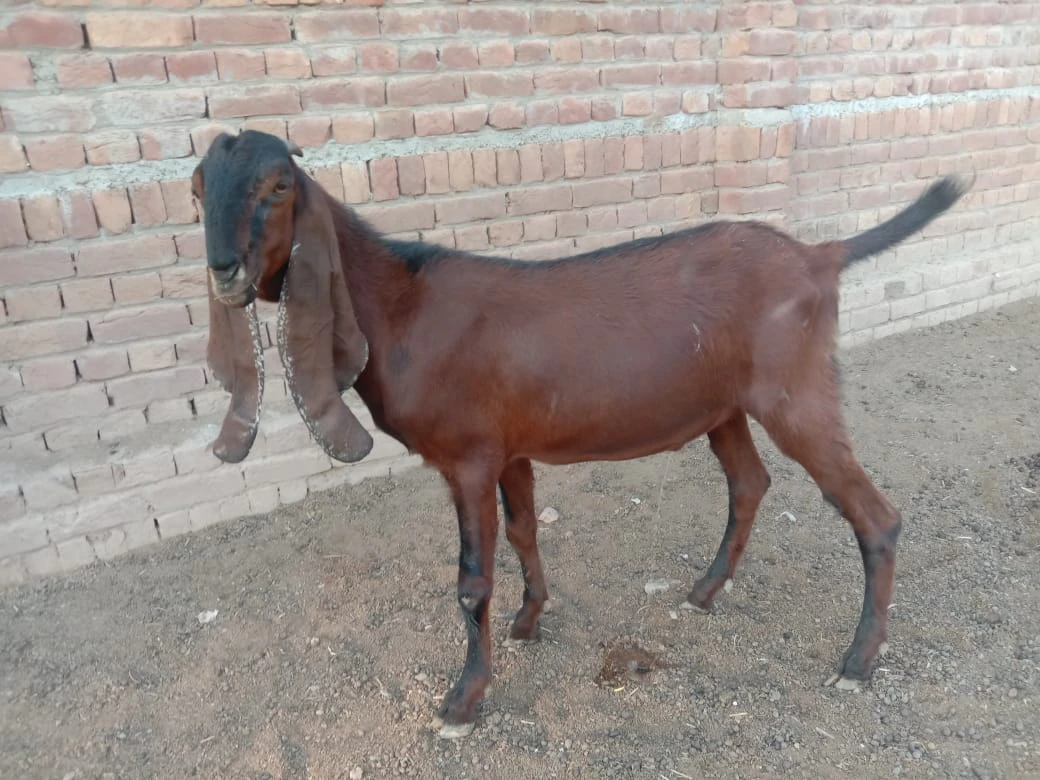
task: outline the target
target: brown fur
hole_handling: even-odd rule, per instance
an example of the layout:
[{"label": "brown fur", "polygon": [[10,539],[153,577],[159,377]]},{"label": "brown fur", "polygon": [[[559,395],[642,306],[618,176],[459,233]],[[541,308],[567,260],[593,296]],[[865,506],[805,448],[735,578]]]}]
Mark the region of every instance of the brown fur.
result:
[{"label": "brown fur", "polygon": [[[857,681],[869,678],[885,636],[901,515],[875,487],[856,459],[843,421],[834,364],[840,271],[849,263],[895,244],[951,206],[964,191],[951,180],[942,180],[895,218],[848,241],[808,246],[765,224],[720,222],[557,261],[527,263],[490,259],[447,249],[384,240],[352,211],[337,203],[293,164],[296,208],[272,208],[264,230],[265,246],[285,246],[287,234],[307,248],[297,252],[287,285],[308,264],[328,278],[328,257],[344,278],[328,285],[332,305],[314,292],[307,305],[326,308],[314,315],[334,322],[340,350],[329,349],[326,328],[310,344],[296,343],[297,367],[314,384],[335,368],[341,388],[353,382],[378,426],[443,474],[456,505],[460,534],[458,596],[470,634],[464,670],[440,708],[448,735],[468,732],[492,670],[488,612],[498,525],[495,490],[502,491],[507,537],[523,564],[525,591],[510,635],[517,640],[537,639],[539,615],[548,595],[537,546],[532,461],[553,464],[632,458],[679,448],[705,433],[726,475],[730,494],[729,520],[716,558],[688,595],[691,605],[705,610],[736,569],[770,479],[752,442],[747,415],[759,421],[784,454],[802,464],[851,525],[862,550],[865,575],[863,611],[855,636],[840,664],[839,676]],[[247,281],[263,291],[285,278],[286,253],[269,252]],[[330,399],[330,381],[323,378],[321,396]],[[367,363],[358,355],[362,340],[369,348]],[[241,341],[224,345],[234,351],[249,349]],[[259,143],[243,133],[237,144]],[[348,426],[342,418],[323,429]]]}]

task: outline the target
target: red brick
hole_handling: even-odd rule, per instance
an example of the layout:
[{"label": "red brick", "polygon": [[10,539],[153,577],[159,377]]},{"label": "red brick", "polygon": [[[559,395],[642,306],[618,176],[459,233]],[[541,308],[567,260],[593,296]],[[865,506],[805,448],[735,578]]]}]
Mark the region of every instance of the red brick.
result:
[{"label": "red brick", "polygon": [[[40,195],[22,200],[22,212],[26,231],[29,238],[35,241],[52,241],[63,237],[64,233],[62,225],[61,211],[56,197]],[[3,223],[6,219],[4,215],[4,202],[0,202],[0,242],[2,242]]]},{"label": "red brick", "polygon": [[433,71],[438,69],[437,47],[432,44],[406,44],[401,47],[400,57],[402,70],[409,71]]},{"label": "red brick", "polygon": [[383,139],[405,138],[411,137],[415,134],[413,114],[409,109],[388,109],[376,113],[374,117],[375,123],[375,137]]},{"label": "red brick", "polygon": [[565,97],[559,101],[559,112],[558,117],[560,124],[575,124],[590,121],[592,113],[592,104],[590,100],[585,98]]},{"label": "red brick", "polygon": [[632,85],[656,85],[660,83],[660,74],[661,66],[654,64],[631,64],[607,66],[602,69],[601,74],[603,85],[609,87]]},{"label": "red brick", "polygon": [[479,43],[478,48],[478,59],[481,67],[506,67],[513,64],[515,55],[513,45],[508,41],[498,40]]},{"label": "red brick", "polygon": [[390,200],[399,197],[397,163],[394,158],[383,158],[369,161],[369,172],[374,201]]},{"label": "red brick", "polygon": [[160,128],[156,129],[139,131],[139,141],[142,158],[152,160],[188,157],[192,154],[191,138],[187,130],[183,128]]},{"label": "red brick", "polygon": [[10,285],[20,285],[66,278],[74,274],[70,250],[54,247],[35,247],[28,249],[17,249],[0,252],[0,288]]},{"label": "red brick", "polygon": [[21,97],[16,101],[6,101],[2,109],[3,119],[7,129],[23,132],[40,133],[63,133],[86,132],[92,129],[96,122],[91,110],[90,100],[81,97],[34,95]]},{"label": "red brick", "polygon": [[454,229],[454,236],[456,248],[463,251],[479,251],[485,249],[489,246],[487,227],[481,225]]},{"label": "red brick", "polygon": [[565,170],[565,162],[563,148],[563,144],[559,142],[555,142],[542,145],[541,153],[542,161],[542,172],[543,180],[548,181],[552,181],[563,178]]},{"label": "red brick", "polygon": [[627,180],[597,180],[599,181],[577,182],[572,185],[573,206],[577,208],[602,204],[628,202],[632,196],[632,182]]},{"label": "red brick", "polygon": [[506,197],[504,193],[497,192],[468,196],[459,196],[448,199],[440,199],[435,202],[436,217],[438,224],[455,224],[493,219],[506,215]]},{"label": "red brick", "polygon": [[206,112],[206,95],[201,89],[184,88],[168,90],[128,89],[104,93],[98,99],[99,115],[112,124],[119,126],[138,127],[149,124],[190,119],[203,117]]},{"label": "red brick", "polygon": [[293,21],[297,40],[304,43],[344,40],[348,41],[360,38],[377,38],[380,34],[379,18],[376,11],[354,11],[339,9],[335,10],[307,12],[294,15]]},{"label": "red brick", "polygon": [[445,67],[455,69],[475,69],[478,65],[477,48],[472,44],[462,41],[450,41],[442,44],[439,50],[439,60]]},{"label": "red brick", "polygon": [[716,138],[716,156],[719,161],[744,161],[758,159],[760,151],[760,129],[753,127],[718,127]]},{"label": "red brick", "polygon": [[523,126],[525,119],[524,107],[519,104],[511,102],[502,102],[494,104],[489,112],[488,121],[489,125],[497,129],[513,129]]},{"label": "red brick", "polygon": [[564,94],[572,94],[576,92],[592,91],[599,88],[599,73],[593,68],[544,68],[535,72],[534,79],[534,87],[541,92]]},{"label": "red brick", "polygon": [[61,300],[57,285],[40,285],[29,287],[7,288],[4,292],[7,314],[10,322],[45,319],[58,316],[61,311]]},{"label": "red brick", "polygon": [[466,97],[462,76],[449,74],[403,77],[391,80],[387,86],[387,101],[389,105],[406,106],[415,106],[433,103],[451,103],[463,101]]},{"label": "red brick", "polygon": [[518,184],[520,181],[520,163],[518,153],[514,150],[497,150],[496,155],[497,177],[498,183],[504,185]]},{"label": "red brick", "polygon": [[176,259],[175,246],[171,236],[150,234],[124,239],[88,243],[78,247],[76,257],[76,267],[78,275],[83,276],[107,275],[146,268],[156,267],[173,263]]},{"label": "red brick", "polygon": [[448,153],[449,177],[449,182],[452,190],[459,191],[465,191],[471,189],[474,183],[474,173],[472,155],[467,151],[452,151]]},{"label": "red brick", "polygon": [[29,241],[20,206],[19,201],[14,199],[0,200],[0,248],[22,246],[26,246]]},{"label": "red brick", "polygon": [[341,174],[344,193],[344,202],[353,204],[369,202],[370,197],[370,187],[367,169],[364,164],[352,163],[344,163],[341,167]]},{"label": "red brick", "polygon": [[0,173],[15,173],[23,171],[29,166],[21,143],[16,136],[9,135],[0,135]]},{"label": "red brick", "polygon": [[120,234],[125,232],[132,223],[132,218],[130,206],[126,190],[119,188],[115,189],[96,190],[92,194],[92,198],[99,223],[102,229],[111,234]]},{"label": "red brick", "polygon": [[0,52],[0,90],[12,90],[34,87],[34,77],[31,63],[27,55],[14,52]]},{"label": "red brick", "polygon": [[679,63],[667,63],[662,66],[662,84],[669,85],[708,84],[714,85],[716,81],[716,68],[714,63],[696,62],[681,62]]},{"label": "red brick", "polygon": [[515,54],[516,62],[525,64],[529,63],[546,62],[550,57],[550,51],[548,42],[540,40],[523,40],[516,43]]},{"label": "red brick", "polygon": [[536,144],[527,144],[519,148],[518,152],[520,167],[520,179],[522,183],[538,182],[542,180],[542,169],[541,148]]},{"label": "red brick", "polygon": [[714,185],[714,177],[711,169],[706,167],[685,167],[680,169],[666,170],[661,173],[661,192],[666,195],[673,194],[682,194],[709,189]]},{"label": "red brick", "polygon": [[41,172],[82,167],[85,162],[84,148],[81,141],[76,136],[65,135],[46,138],[35,138],[27,139],[24,144],[29,163],[33,170]]},{"label": "red brick", "polygon": [[523,11],[500,8],[464,8],[459,11],[458,18],[459,28],[464,31],[469,30],[474,31],[503,33],[511,35],[522,35],[528,33],[530,29],[530,23],[527,12]]},{"label": "red brick", "polygon": [[4,355],[6,360],[17,361],[26,358],[61,352],[66,352],[85,347],[87,343],[87,326],[85,320],[68,318],[53,319],[6,326],[0,330],[0,354]]},{"label": "red brick", "polygon": [[455,108],[453,112],[454,132],[459,133],[474,132],[480,129],[486,125],[488,117],[488,110],[486,106],[480,105],[468,105]]},{"label": "red brick", "polygon": [[751,30],[749,36],[747,53],[753,56],[781,56],[790,55],[794,50],[798,40],[798,34],[790,30],[769,29]]},{"label": "red brick", "polygon": [[320,82],[313,84],[305,84],[301,90],[302,104],[305,110],[327,107],[345,107],[354,108],[361,106],[378,107],[386,104],[386,89],[382,80],[374,77],[360,77],[326,82]]},{"label": "red brick", "polygon": [[550,57],[553,62],[557,63],[576,64],[582,62],[581,41],[576,38],[563,38],[552,42],[550,46]]},{"label": "red brick", "polygon": [[550,212],[565,212],[572,208],[572,195],[570,186],[561,184],[549,186],[535,187],[509,191],[507,195],[508,204],[507,208],[509,215],[526,215]]},{"label": "red brick", "polygon": [[408,155],[397,158],[399,192],[403,195],[419,195],[425,193],[425,173],[422,158],[416,155]]},{"label": "red brick", "polygon": [[213,88],[209,94],[209,116],[215,118],[247,117],[276,114],[296,114],[301,112],[301,101],[299,91],[295,85],[285,84],[261,85],[246,87],[233,86]]},{"label": "red brick", "polygon": [[642,170],[644,161],[643,154],[643,138],[636,136],[624,138],[624,170]]},{"label": "red brick", "polygon": [[573,139],[563,142],[564,166],[564,174],[565,178],[581,178],[585,176],[584,142],[580,139]]},{"label": "red brick", "polygon": [[626,8],[628,9],[612,9],[600,11],[598,21],[598,30],[606,32],[637,34],[656,33],[660,31],[658,13],[657,9]]},{"label": "red brick", "polygon": [[559,124],[559,104],[554,100],[546,100],[535,100],[527,102],[526,113],[526,122],[530,125],[536,125]]},{"label": "red brick", "polygon": [[311,67],[314,76],[342,75],[352,73],[357,70],[356,61],[356,52],[354,48],[347,46],[338,46],[336,47],[324,47],[313,51],[311,58]]},{"label": "red brick", "polygon": [[622,116],[647,116],[653,113],[653,95],[643,92],[629,93],[622,96]]},{"label": "red brick", "polygon": [[162,55],[151,53],[133,53],[135,54],[116,55],[111,58],[112,69],[117,81],[121,83],[130,83],[147,84],[164,83],[167,79],[165,61]]},{"label": "red brick", "polygon": [[161,186],[167,217],[167,221],[176,224],[190,224],[198,221],[198,214],[195,202],[191,192],[191,183],[189,179],[162,182]]},{"label": "red brick", "polygon": [[289,138],[302,147],[318,147],[324,145],[331,137],[332,129],[331,118],[326,116],[308,116],[291,119],[287,122]]},{"label": "red brick", "polygon": [[621,172],[624,168],[624,157],[625,143],[623,138],[617,137],[603,138],[603,173],[609,175]]},{"label": "red brick", "polygon": [[481,149],[473,151],[472,155],[474,168],[474,180],[475,184],[481,187],[487,187],[492,188],[497,186],[497,156],[495,150],[489,149]]},{"label": "red brick", "polygon": [[214,80],[218,77],[215,56],[214,52],[196,51],[173,53],[166,55],[166,65],[168,76],[171,82],[182,83],[191,83]]},{"label": "red brick", "polygon": [[81,48],[84,43],[83,29],[74,17],[65,13],[41,11],[30,11],[16,14],[0,31],[0,41],[13,47],[26,48],[44,47],[53,48]]},{"label": "red brick", "polygon": [[448,155],[445,151],[422,156],[425,176],[425,191],[430,194],[437,194],[450,192],[450,181]]},{"label": "red brick", "polygon": [[388,9],[383,12],[382,34],[387,35],[417,35],[421,34],[430,35],[455,33],[458,29],[456,11],[446,8],[442,9]]},{"label": "red brick", "polygon": [[354,143],[361,142],[371,139],[374,135],[374,121],[370,113],[363,114],[351,114],[336,116],[332,118],[332,129],[334,140],[344,143]]},{"label": "red brick", "polygon": [[397,44],[392,43],[375,42],[363,44],[359,48],[359,57],[362,69],[371,71],[388,73],[397,71],[400,66]]},{"label": "red brick", "polygon": [[84,144],[87,162],[93,165],[104,165],[116,163],[136,162],[141,156],[138,138],[133,131],[113,130],[100,132],[87,137]]},{"label": "red brick", "polygon": [[428,202],[408,202],[398,204],[369,207],[366,211],[366,216],[378,231],[399,233],[410,230],[429,228],[434,227],[434,206]]},{"label": "red brick", "polygon": [[77,370],[82,378],[89,381],[102,381],[126,374],[130,371],[127,352],[120,348],[91,348],[75,359]]},{"label": "red brick", "polygon": [[[246,14],[233,12],[225,14],[203,15],[195,16],[195,36],[198,43],[211,44],[255,44],[278,43],[290,41],[292,37],[288,17],[279,13],[252,13]],[[297,26],[301,22],[297,16]]]},{"label": "red brick", "polygon": [[67,313],[74,313],[104,309],[109,307],[114,301],[111,289],[111,281],[107,278],[97,278],[68,281],[60,283],[60,289],[63,305]]},{"label": "red brick", "polygon": [[488,230],[490,243],[494,246],[509,246],[517,244],[521,242],[523,238],[523,222],[519,221],[506,222],[500,221],[490,225]]},{"label": "red brick", "polygon": [[218,74],[221,80],[234,81],[242,81],[263,79],[267,73],[264,52],[247,49],[227,49],[216,52],[216,62]]},{"label": "red brick", "polygon": [[285,119],[277,117],[252,117],[247,119],[243,123],[243,128],[276,136],[287,141],[287,124]]},{"label": "red brick", "polygon": [[311,67],[309,58],[303,50],[294,48],[279,48],[277,49],[267,49],[264,53],[267,75],[279,78],[309,78],[311,74]]},{"label": "red brick", "polygon": [[466,94],[493,97],[507,97],[528,96],[534,94],[534,83],[531,73],[515,72],[498,73],[491,72],[466,74]]},{"label": "red brick", "polygon": [[72,386],[76,383],[76,372],[73,360],[69,357],[47,357],[24,362],[20,365],[20,369],[25,389],[29,391],[37,391],[54,390]]},{"label": "red brick", "polygon": [[531,19],[531,32],[538,34],[545,34],[557,36],[578,34],[597,31],[597,24],[594,14],[583,10],[575,10],[540,8],[536,7],[533,11]]},{"label": "red brick", "polygon": [[418,110],[414,112],[415,134],[419,136],[446,135],[453,133],[453,119],[451,109],[443,108],[433,108],[435,109]]},{"label": "red brick", "polygon": [[193,265],[180,265],[164,268],[159,274],[162,290],[162,297],[168,299],[197,297],[206,295],[206,274],[205,265]]}]

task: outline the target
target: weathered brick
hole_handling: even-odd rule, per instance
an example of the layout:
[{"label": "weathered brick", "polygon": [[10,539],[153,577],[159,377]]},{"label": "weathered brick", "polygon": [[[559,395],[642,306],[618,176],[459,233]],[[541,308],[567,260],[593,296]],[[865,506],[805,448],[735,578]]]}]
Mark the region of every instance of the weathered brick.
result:
[{"label": "weathered brick", "polygon": [[57,96],[36,95],[22,97],[14,101],[6,101],[2,110],[3,119],[8,129],[30,133],[76,133],[89,131],[95,126],[96,120],[91,110],[91,103],[87,98],[62,95]]},{"label": "weathered brick", "polygon": [[128,89],[102,93],[97,99],[97,109],[100,117],[113,126],[135,127],[173,121],[203,118],[206,114],[206,94],[201,88],[185,88],[163,90]]},{"label": "weathered brick", "polygon": [[56,74],[59,85],[69,88],[92,87],[110,83],[114,80],[114,75],[108,58],[102,55],[90,52],[62,56],[56,59]]},{"label": "weathered brick", "polygon": [[53,452],[62,452],[97,443],[99,439],[97,420],[77,420],[51,427],[44,431],[43,436],[47,449]]},{"label": "weathered brick", "polygon": [[79,496],[95,496],[110,492],[115,489],[112,464],[106,463],[98,465],[76,467],[72,472],[72,477]]},{"label": "weathered brick", "polygon": [[128,193],[133,222],[139,226],[146,227],[158,225],[166,221],[166,212],[160,185],[156,181],[147,183],[132,185],[128,188]]},{"label": "weathered brick", "polygon": [[139,131],[139,141],[142,157],[149,160],[180,158],[189,156],[192,152],[191,138],[187,130],[180,128],[172,127]]},{"label": "weathered brick", "polygon": [[96,343],[101,344],[111,344],[146,338],[153,338],[177,333],[189,329],[191,324],[188,315],[188,309],[181,303],[158,303],[147,306],[113,309],[90,318],[91,332]]},{"label": "weathered brick", "polygon": [[463,31],[492,32],[513,35],[524,35],[530,31],[530,20],[526,10],[502,8],[487,8],[465,7],[459,11],[458,18],[459,29]]},{"label": "weathered brick", "polygon": [[[496,97],[520,97],[533,95],[535,87],[532,74],[521,72],[486,72],[484,73],[473,73],[465,75],[465,94],[477,96]],[[462,86],[461,78],[458,83],[460,91]]]},{"label": "weathered brick", "polygon": [[224,49],[216,52],[216,61],[219,80],[232,81],[243,81],[263,79],[266,74],[266,64],[263,52],[249,49]]},{"label": "weathered brick", "polygon": [[506,198],[504,193],[488,193],[480,195],[457,197],[436,201],[435,206],[437,223],[442,224],[454,224],[491,219],[503,216],[507,213],[506,206]]},{"label": "weathered brick", "polygon": [[191,190],[191,184],[190,179],[180,179],[182,180],[162,181],[161,186],[168,222],[176,224],[190,224],[198,221],[198,211]]},{"label": "weathered brick", "polygon": [[414,118],[415,134],[419,136],[446,135],[453,132],[453,117],[451,111],[445,108],[435,108],[433,109],[418,110],[414,112]]},{"label": "weathered brick", "polygon": [[81,245],[76,256],[76,268],[79,276],[92,276],[107,275],[170,264],[176,260],[176,249],[171,236],[154,234]]},{"label": "weathered brick", "polygon": [[535,7],[531,19],[531,32],[537,34],[545,34],[557,36],[574,35],[580,33],[593,32],[597,30],[596,18],[591,12],[580,10],[541,8]]},{"label": "weathered brick", "polygon": [[120,234],[126,232],[132,223],[132,216],[129,201],[126,190],[120,188],[99,190],[92,193],[92,198],[99,225],[110,234]]},{"label": "weathered brick", "polygon": [[115,406],[120,408],[144,406],[152,401],[169,398],[205,388],[205,377],[201,366],[179,366],[171,369],[136,374],[108,381],[107,388]]},{"label": "weathered brick", "polygon": [[17,199],[0,200],[0,248],[11,247],[23,247],[27,245],[29,240],[23,220],[23,214],[18,200]]},{"label": "weathered brick", "polygon": [[[235,13],[195,16],[195,38],[199,43],[210,44],[242,44],[246,45],[288,42],[292,37],[288,17],[280,13],[255,12],[247,14]],[[297,26],[301,22],[297,16]]]},{"label": "weathered brick", "polygon": [[297,48],[278,48],[265,50],[264,55],[266,66],[267,75],[279,78],[310,78],[312,74],[310,61],[305,51]]},{"label": "weathered brick", "polygon": [[454,108],[453,113],[454,129],[456,133],[474,132],[480,129],[486,125],[488,117],[488,110],[486,106],[480,105],[467,105]]},{"label": "weathered brick", "polygon": [[31,63],[27,55],[16,52],[0,52],[0,90],[28,89],[34,87],[34,77]]},{"label": "weathered brick", "polygon": [[65,13],[45,11],[24,11],[12,17],[0,31],[0,39],[6,44],[21,48],[47,47],[52,48],[81,48],[84,43],[83,29],[74,17]]},{"label": "weathered brick", "polygon": [[367,208],[366,217],[376,229],[385,232],[399,232],[418,229],[433,228],[435,221],[433,204],[426,202],[407,202],[398,204],[374,206]]},{"label": "weathered brick", "polygon": [[511,129],[523,126],[525,119],[525,114],[524,107],[518,103],[510,102],[501,102],[492,106],[489,112],[488,119],[488,124],[497,129]]},{"label": "weathered brick", "polygon": [[289,138],[302,147],[318,147],[324,145],[332,136],[332,119],[327,116],[307,116],[290,119],[287,124]]},{"label": "weathered brick", "polygon": [[121,12],[105,11],[86,13],[85,24],[91,47],[96,49],[141,47],[146,48],[174,48],[188,45],[194,40],[192,18],[185,14],[145,12]]},{"label": "weathered brick", "polygon": [[550,186],[526,188],[507,192],[507,212],[512,215],[524,215],[548,212],[561,212],[569,210],[572,205],[572,194],[571,187],[566,185],[554,185]]},{"label": "weathered brick", "polygon": [[362,38],[377,38],[380,34],[379,17],[374,10],[361,10],[357,11],[337,9],[335,10],[307,12],[296,14],[293,21],[297,39],[304,43],[328,41],[351,40]]},{"label": "weathered brick", "polygon": [[103,309],[111,305],[114,299],[112,293],[110,280],[106,278],[74,280],[61,283],[60,290],[63,306],[67,312],[72,313]]},{"label": "weathered brick", "polygon": [[375,126],[375,137],[383,139],[407,138],[415,135],[413,113],[407,109],[388,109],[376,113],[374,118]]},{"label": "weathered brick", "polygon": [[153,401],[146,407],[145,412],[148,423],[153,424],[187,420],[193,418],[193,410],[189,399],[185,398],[168,399]]},{"label": "weathered brick", "polygon": [[31,391],[54,390],[72,386],[76,383],[76,372],[74,362],[69,356],[60,357],[45,357],[23,362],[20,366],[20,371],[25,389]]},{"label": "weathered brick", "polygon": [[246,485],[250,489],[295,480],[332,469],[329,457],[320,450],[312,447],[302,451],[286,455],[267,456],[261,461],[251,464],[247,462],[243,469]]},{"label": "weathered brick", "polygon": [[628,180],[607,180],[603,181],[576,182],[572,186],[572,197],[574,207],[582,207],[610,203],[618,203],[630,200],[632,196],[632,183]]},{"label": "weathered brick", "polygon": [[358,77],[333,81],[305,84],[299,92],[303,109],[307,111],[329,107],[355,108],[359,105],[374,107],[378,107],[386,104],[386,88],[381,78],[371,77]]},{"label": "weathered brick", "polygon": [[455,191],[465,191],[472,188],[474,181],[473,159],[469,151],[452,151],[448,153],[449,181],[451,189]]},{"label": "weathered brick", "polygon": [[370,161],[369,166],[369,171],[372,193],[375,201],[390,200],[399,197],[397,166],[396,160],[389,158],[383,158]]},{"label": "weathered brick", "polygon": [[208,100],[209,116],[216,118],[246,117],[273,114],[295,114],[301,112],[301,97],[297,86],[289,84],[272,85],[215,87],[210,90]]},{"label": "weathered brick", "polygon": [[117,348],[91,348],[76,357],[75,362],[77,371],[84,380],[91,381],[97,381],[109,379],[128,373],[130,369],[126,350]]},{"label": "weathered brick", "polygon": [[118,305],[137,304],[144,303],[162,297],[162,287],[159,274],[155,272],[148,272],[113,277],[111,281],[116,301]]},{"label": "weathered brick", "polygon": [[0,173],[15,173],[24,171],[28,167],[28,163],[23,146],[15,135],[6,134],[0,136]]},{"label": "weathered brick", "polygon": [[167,79],[165,61],[162,55],[154,53],[136,53],[130,54],[116,55],[110,58],[113,72],[117,81],[122,84],[153,84],[164,83]]},{"label": "weathered brick", "polygon": [[341,168],[344,194],[344,202],[352,204],[369,202],[371,189],[369,184],[368,171],[364,164],[352,163],[344,163]]},{"label": "weathered brick", "polygon": [[43,392],[11,401],[5,405],[5,419],[10,430],[14,433],[32,432],[65,420],[87,418],[105,413],[108,408],[108,398],[102,386],[93,384],[81,384],[71,388],[50,392]]},{"label": "weathered brick", "polygon": [[357,70],[357,57],[356,50],[349,46],[327,46],[313,49],[311,57],[311,70],[315,77],[350,74]]},{"label": "weathered brick", "polygon": [[461,102],[466,98],[463,77],[453,74],[439,74],[401,77],[390,80],[386,88],[387,104],[399,106],[416,106],[434,103],[450,103]]},{"label": "weathered brick", "polygon": [[333,117],[332,122],[332,133],[336,141],[344,143],[356,143],[365,141],[374,137],[374,121],[370,113],[363,114],[350,114]]},{"label": "weathered brick", "polygon": [[423,163],[425,178],[425,191],[430,194],[438,194],[451,191],[450,182],[448,156],[446,152],[423,155]]},{"label": "weathered brick", "polygon": [[141,158],[140,146],[135,132],[115,130],[97,133],[87,137],[84,142],[87,162],[93,165],[105,165],[115,163],[135,162]]},{"label": "weathered brick", "polygon": [[78,168],[84,166],[85,158],[83,144],[78,136],[68,135],[25,139],[24,147],[29,164],[34,171],[41,172]]},{"label": "weathered brick", "polygon": [[58,466],[36,473],[22,480],[21,489],[27,508],[33,512],[47,510],[73,503],[77,498],[75,486],[70,469],[66,466]]},{"label": "weathered brick", "polygon": [[155,521],[151,518],[140,518],[127,523],[123,523],[115,527],[89,533],[84,537],[90,545],[93,552],[101,560],[108,560],[124,553],[160,541]]},{"label": "weathered brick", "polygon": [[3,296],[6,306],[9,321],[13,323],[24,321],[45,319],[58,316],[61,312],[61,300],[57,285],[50,284],[28,287],[10,288],[4,289]]},{"label": "weathered brick", "polygon": [[169,80],[176,83],[192,83],[210,81],[218,77],[214,52],[202,51],[191,51],[166,54],[166,67]]}]

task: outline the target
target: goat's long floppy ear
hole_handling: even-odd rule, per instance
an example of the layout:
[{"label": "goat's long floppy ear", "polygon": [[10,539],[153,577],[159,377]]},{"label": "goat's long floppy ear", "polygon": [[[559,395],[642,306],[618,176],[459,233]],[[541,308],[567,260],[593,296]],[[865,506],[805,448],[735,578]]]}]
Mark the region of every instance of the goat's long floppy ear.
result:
[{"label": "goat's long floppy ear", "polygon": [[219,434],[213,443],[213,452],[221,461],[237,464],[247,456],[254,442],[259,424],[264,382],[263,348],[255,303],[250,303],[245,309],[229,308],[214,297],[212,283],[207,273],[209,297],[209,337],[207,349],[207,360],[212,375],[232,397]]},{"label": "goat's long floppy ear", "polygon": [[305,176],[301,176],[302,197],[298,196],[294,232],[294,247],[282,288],[278,319],[278,343],[291,395],[312,436],[332,458],[346,462],[354,462],[366,457],[373,445],[372,437],[343,402],[340,393],[353,385],[368,361],[368,342],[358,325],[340,259],[337,239],[331,212],[316,184]]},{"label": "goat's long floppy ear", "polygon": [[[245,310],[230,308],[215,298],[211,277],[207,271],[209,326],[207,350],[207,362],[213,377],[232,397],[220,431],[212,446],[215,456],[224,462],[238,463],[247,456],[254,442],[258,430],[264,383],[263,348],[255,303],[249,304]],[[203,191],[203,172],[201,163],[196,166],[192,176],[192,194],[201,202]]]}]

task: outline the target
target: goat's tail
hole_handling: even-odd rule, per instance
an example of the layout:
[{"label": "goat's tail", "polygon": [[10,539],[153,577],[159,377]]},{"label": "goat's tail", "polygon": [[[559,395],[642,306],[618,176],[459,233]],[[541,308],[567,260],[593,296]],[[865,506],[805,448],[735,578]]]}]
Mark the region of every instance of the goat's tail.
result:
[{"label": "goat's tail", "polygon": [[971,183],[955,176],[947,176],[930,185],[926,191],[907,207],[891,218],[880,224],[842,242],[845,249],[844,267],[848,267],[855,262],[879,253],[901,242],[949,209],[969,188]]}]

